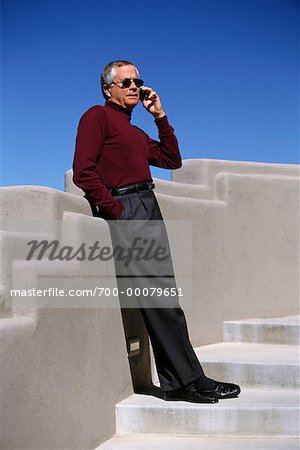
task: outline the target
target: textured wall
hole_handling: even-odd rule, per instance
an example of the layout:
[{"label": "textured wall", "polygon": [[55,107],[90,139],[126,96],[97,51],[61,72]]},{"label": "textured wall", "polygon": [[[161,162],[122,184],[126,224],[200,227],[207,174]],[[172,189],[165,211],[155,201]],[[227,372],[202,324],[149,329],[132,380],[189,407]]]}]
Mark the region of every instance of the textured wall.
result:
[{"label": "textured wall", "polygon": [[[43,297],[11,298],[9,294],[10,288],[39,289],[58,286],[67,289],[89,285],[93,280],[93,273],[87,273],[87,265],[72,261],[25,260],[28,253],[27,243],[32,239],[58,239],[62,245],[74,245],[88,236],[90,240],[97,238],[106,242],[109,238],[107,226],[103,220],[95,221],[90,215],[89,207],[83,198],[48,188],[33,186],[4,187],[0,190],[1,212],[1,279],[1,369],[1,449],[92,449],[115,433],[114,405],[132,393],[132,387],[120,312],[117,308],[85,307],[84,298],[71,298],[67,308],[59,303],[67,298],[48,297],[46,305],[42,305]],[[100,283],[107,268],[99,265],[94,270]],[[81,231],[83,220],[85,235]]]}]

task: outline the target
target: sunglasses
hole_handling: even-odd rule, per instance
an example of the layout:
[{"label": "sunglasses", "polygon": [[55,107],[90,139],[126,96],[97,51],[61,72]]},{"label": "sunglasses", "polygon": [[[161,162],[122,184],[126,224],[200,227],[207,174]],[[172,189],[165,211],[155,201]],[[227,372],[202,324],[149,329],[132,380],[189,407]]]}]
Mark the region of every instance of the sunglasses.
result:
[{"label": "sunglasses", "polygon": [[[119,82],[120,83],[113,82],[110,84],[114,84],[121,88],[129,88],[133,81],[137,88],[139,88],[143,86],[144,82],[142,79],[136,78],[126,78]],[[121,86],[118,85],[121,84]]]}]

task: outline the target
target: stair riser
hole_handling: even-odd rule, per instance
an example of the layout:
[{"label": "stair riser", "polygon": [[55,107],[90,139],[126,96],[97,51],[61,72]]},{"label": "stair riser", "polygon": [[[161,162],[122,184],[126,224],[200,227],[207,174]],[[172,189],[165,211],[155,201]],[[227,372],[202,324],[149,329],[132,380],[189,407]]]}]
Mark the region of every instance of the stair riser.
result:
[{"label": "stair riser", "polygon": [[218,408],[218,405],[214,405],[214,408],[201,405],[200,406],[173,410],[171,406],[168,408],[127,408],[118,406],[116,410],[117,434],[145,434],[149,433],[175,435],[246,436],[298,436],[299,412],[297,408],[241,408]]},{"label": "stair riser", "polygon": [[220,381],[234,382],[242,386],[263,387],[261,386],[271,387],[294,388],[299,387],[299,365],[295,364],[283,365],[285,364],[270,364],[240,363],[221,363],[200,361],[207,376]]},{"label": "stair riser", "polygon": [[276,344],[299,345],[300,341],[300,327],[297,325],[273,325],[247,324],[225,323],[224,326],[224,342],[240,342],[257,343]]},{"label": "stair riser", "polygon": [[246,439],[239,437],[217,437],[187,436],[167,436],[163,435],[159,436],[153,435],[135,435],[117,436],[99,446],[96,450],[163,450],[171,449],[182,450],[242,450],[299,450],[299,442],[297,438],[278,438],[263,437],[259,438],[255,437]]}]

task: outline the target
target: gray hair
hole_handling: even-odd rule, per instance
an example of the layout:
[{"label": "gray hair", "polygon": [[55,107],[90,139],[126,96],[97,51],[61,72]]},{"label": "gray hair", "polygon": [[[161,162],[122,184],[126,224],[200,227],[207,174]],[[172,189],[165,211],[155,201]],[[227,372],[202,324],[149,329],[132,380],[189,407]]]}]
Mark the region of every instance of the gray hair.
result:
[{"label": "gray hair", "polygon": [[[106,65],[101,74],[101,86],[102,92],[105,98],[107,98],[107,96],[104,91],[103,88],[104,85],[110,85],[116,75],[116,73],[115,68],[127,65],[131,65],[135,67],[133,63],[125,60],[116,60]],[[138,70],[136,68],[138,75],[139,76]]]}]

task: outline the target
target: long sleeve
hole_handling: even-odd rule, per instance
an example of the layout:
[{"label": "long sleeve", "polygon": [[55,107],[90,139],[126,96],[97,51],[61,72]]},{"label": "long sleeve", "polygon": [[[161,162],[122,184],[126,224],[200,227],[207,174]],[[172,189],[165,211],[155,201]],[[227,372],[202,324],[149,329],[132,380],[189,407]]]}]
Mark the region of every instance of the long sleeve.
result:
[{"label": "long sleeve", "polygon": [[148,137],[149,141],[149,145],[150,157],[149,164],[159,167],[163,168],[172,169],[179,169],[182,165],[182,161],[178,145],[177,139],[174,133],[174,130],[171,126],[168,121],[167,116],[154,120],[158,128],[159,136],[159,141],[154,140]]},{"label": "long sleeve", "polygon": [[99,106],[94,106],[87,111],[81,118],[79,123],[76,140],[76,145],[73,166],[73,182],[84,191],[89,201],[99,206],[102,213],[109,219],[116,219],[120,217],[123,209],[122,205],[113,197],[101,179],[97,171],[97,164],[102,152],[105,139],[106,120],[103,108]]}]

